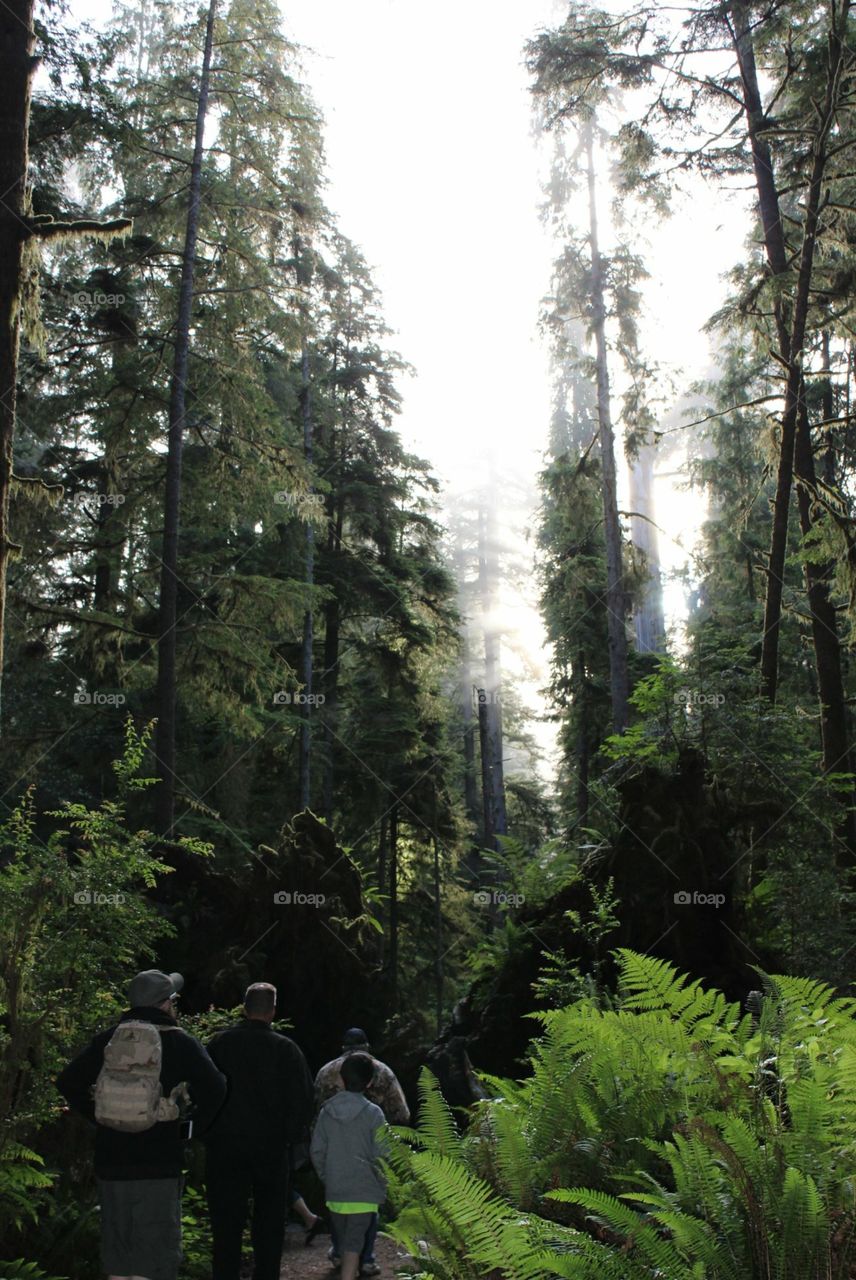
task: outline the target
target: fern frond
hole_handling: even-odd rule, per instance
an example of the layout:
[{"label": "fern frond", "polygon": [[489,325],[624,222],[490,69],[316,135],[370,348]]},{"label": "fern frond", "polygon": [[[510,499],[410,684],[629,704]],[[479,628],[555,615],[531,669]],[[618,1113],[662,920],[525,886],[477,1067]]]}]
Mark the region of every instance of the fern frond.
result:
[{"label": "fern frond", "polygon": [[419,1077],[418,1087],[420,1102],[418,1137],[421,1144],[427,1149],[439,1155],[462,1157],[462,1143],[458,1128],[451,1110],[443,1096],[436,1078],[427,1067],[423,1067]]}]

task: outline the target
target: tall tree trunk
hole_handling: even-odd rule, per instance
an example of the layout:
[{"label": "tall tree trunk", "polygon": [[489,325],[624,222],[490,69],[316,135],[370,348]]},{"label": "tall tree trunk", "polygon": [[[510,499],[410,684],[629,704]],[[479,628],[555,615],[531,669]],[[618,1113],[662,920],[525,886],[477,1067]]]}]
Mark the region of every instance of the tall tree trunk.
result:
[{"label": "tall tree trunk", "polygon": [[462,711],[463,721],[464,797],[466,814],[470,822],[477,825],[479,819],[478,798],[478,785],[476,773],[476,761],[475,738],[477,725],[473,705],[473,685],[470,665],[468,659],[464,663],[459,689],[459,698]]},{"label": "tall tree trunk", "polygon": [[[19,549],[10,536],[10,504],[14,481],[14,434],[16,421],[18,368],[27,247],[32,241],[95,233],[101,238],[124,234],[132,226],[127,218],[106,223],[88,220],[58,222],[46,216],[33,218],[28,184],[29,130],[33,76],[39,59],[35,58],[34,0],[5,0],[0,7],[0,694],[3,678],[8,565]],[[54,501],[61,495],[60,487],[44,487]]]},{"label": "tall tree trunk", "polygon": [[493,804],[493,789],[491,779],[491,753],[487,698],[485,688],[477,690],[478,696],[478,714],[482,786],[482,843],[484,848],[496,849]]},{"label": "tall tree trunk", "polygon": [[588,826],[590,796],[589,792],[590,762],[591,752],[588,722],[589,686],[586,674],[585,655],[581,650],[578,654],[577,669],[580,674],[578,680],[578,691],[572,696],[575,704],[579,696],[579,727],[577,739],[577,779],[576,794],[577,826],[581,828]]},{"label": "tall tree trunk", "polygon": [[325,699],[323,721],[324,754],[322,796],[322,813],[329,825],[333,820],[335,772],[336,728],[338,716],[338,676],[340,629],[340,610],[338,598],[331,598],[325,605],[324,672],[324,693]]},{"label": "tall tree trunk", "polygon": [[388,968],[390,1003],[391,1012],[396,1013],[398,1008],[399,962],[399,922],[398,899],[398,808],[396,804],[391,811],[389,821],[389,859],[388,870],[389,892],[388,896],[389,908],[389,931]]},{"label": "tall tree trunk", "polygon": [[[100,502],[94,553],[95,566],[93,599],[95,610],[106,613],[117,611],[117,601],[123,556],[127,537],[127,525],[122,488],[123,470],[116,419],[111,419],[105,442],[99,489]],[[125,343],[116,342],[113,347],[111,370],[114,387],[121,387],[129,357],[125,350]]]},{"label": "tall tree trunk", "polygon": [[[338,693],[341,616],[338,594],[335,589],[325,607],[324,673],[323,678],[325,699],[323,720],[324,760],[323,793],[323,812],[328,823],[332,822],[335,793],[336,738],[338,719]],[[344,497],[331,493],[327,506],[328,526],[328,554],[331,565],[335,564],[341,553],[345,503]]]},{"label": "tall tree trunk", "polygon": [[194,146],[191,168],[170,399],[158,629],[158,673],[156,694],[158,719],[155,749],[158,772],[161,778],[156,795],[156,823],[161,832],[168,835],[173,827],[175,812],[176,714],[177,687],[176,644],[182,458],[196,251],[200,210],[204,131],[207,113],[216,0],[209,0],[196,115]]},{"label": "tall tree trunk", "polygon": [[474,696],[472,639],[470,609],[465,590],[467,553],[463,543],[463,535],[459,534],[453,553],[453,563],[458,589],[458,604],[462,620],[459,676],[458,681],[458,698],[463,723],[462,738],[464,801],[466,815],[470,826],[470,837],[467,849],[463,857],[463,868],[472,884],[477,886],[480,880],[482,865],[482,845],[479,836],[482,820],[479,799],[479,784],[476,745],[478,722]]},{"label": "tall tree trunk", "polygon": [[[810,556],[803,563],[809,605],[821,716],[821,732],[823,767],[826,772],[850,773],[852,769],[849,726],[843,679],[841,647],[839,642],[836,613],[830,590],[834,574],[834,563],[817,564]],[[811,506],[816,480],[810,428],[805,398],[801,395],[796,432],[794,469],[797,482],[797,498],[801,530],[805,538],[814,528]],[[851,806],[854,797],[850,794],[842,826],[842,836],[851,855],[856,851],[856,814]]]},{"label": "tall tree trunk", "polygon": [[[300,809],[309,809],[311,798],[311,727],[313,668],[313,611],[311,605],[304,612],[301,669],[301,678],[305,698],[301,720],[299,768]],[[301,362],[301,394],[304,437],[304,455],[310,474],[313,462],[313,432],[309,354],[308,344],[304,341]],[[305,527],[305,561],[304,580],[310,592],[314,585],[314,514],[310,507]]]},{"label": "tall tree trunk", "polygon": [[[444,995],[442,897],[439,844],[436,833],[433,837],[433,878],[435,923],[434,936],[435,1018],[436,1036],[440,1036],[442,1029],[443,999]],[[434,800],[434,828],[436,832],[436,794]]]},{"label": "tall tree trunk", "polygon": [[17,379],[20,336],[20,311],[24,272],[24,248],[27,240],[26,221],[30,213],[27,183],[28,157],[28,136],[35,44],[32,0],[10,0],[0,8],[0,690],[2,686],[4,649],[7,571],[9,560],[17,549],[10,536],[10,499],[13,480],[13,445],[16,413]]},{"label": "tall tree trunk", "polygon": [[[762,692],[774,703],[777,695],[779,643],[798,407],[803,391],[802,360],[824,172],[827,158],[827,140],[837,105],[837,87],[842,48],[837,36],[830,41],[830,56],[824,105],[814,143],[812,166],[805,206],[805,218],[796,293],[792,306],[781,300],[775,306],[775,318],[781,358],[788,368],[773,513],[762,643],[761,670]],[[748,4],[735,2],[731,7],[734,41],[743,88],[744,103],[768,266],[772,276],[780,276],[788,270],[788,256],[771,153],[764,131],[766,119],[759,88]]]},{"label": "tall tree trunk", "polygon": [[[810,423],[805,398],[803,354],[827,158],[827,144],[839,105],[843,47],[839,32],[838,4],[833,2],[826,87],[812,148],[812,164],[804,203],[805,212],[796,289],[792,304],[778,302],[775,307],[776,326],[787,376],[765,608],[761,671],[762,689],[772,702],[776,698],[783,576],[786,557],[790,493],[794,477],[797,481],[797,503],[804,540],[814,527],[812,504],[816,479]],[[835,565],[817,565],[806,558],[804,563],[820,702],[823,767],[826,772],[850,772],[851,756],[840,646],[835,609],[829,593]],[[765,118],[759,90],[747,4],[731,5],[736,50],[741,75],[768,266],[774,277],[787,271],[787,251],[771,154],[762,132]],[[856,816],[850,811],[850,796],[843,826],[845,839],[851,854],[856,850]],[[849,6],[843,5],[840,20],[844,23]]]},{"label": "tall tree trunk", "polygon": [[388,869],[388,822],[387,815],[383,814],[380,821],[380,828],[378,848],[377,875],[377,886],[379,895],[384,895]]},{"label": "tall tree trunk", "polygon": [[483,780],[487,783],[489,793],[484,802],[490,817],[491,841],[489,847],[496,847],[496,836],[507,834],[506,803],[505,799],[501,702],[501,675],[500,632],[497,620],[499,570],[495,513],[495,486],[491,487],[490,501],[479,508],[479,580],[480,604],[483,622],[485,668],[485,686],[479,693],[479,712],[483,767]]},{"label": "tall tree trunk", "polygon": [[592,325],[596,343],[596,375],[607,571],[606,597],[611,696],[614,732],[621,733],[626,729],[629,717],[629,685],[621,533],[618,511],[614,437],[611,416],[605,320],[606,316],[603,263],[599,251],[593,137],[593,126],[590,121],[585,127],[584,140],[587,157],[590,228]]},{"label": "tall tree trunk", "polygon": [[830,330],[824,330],[822,334],[822,352],[823,364],[826,375],[823,382],[822,399],[822,411],[826,434],[826,445],[823,457],[823,483],[832,489],[836,484],[836,457],[834,436],[831,424],[834,412],[834,400],[831,367]]},{"label": "tall tree trunk", "polygon": [[634,621],[637,652],[660,652],[664,649],[665,630],[658,541],[653,490],[654,443],[647,437],[630,463],[631,540],[644,558],[646,569],[646,580],[634,612]]}]

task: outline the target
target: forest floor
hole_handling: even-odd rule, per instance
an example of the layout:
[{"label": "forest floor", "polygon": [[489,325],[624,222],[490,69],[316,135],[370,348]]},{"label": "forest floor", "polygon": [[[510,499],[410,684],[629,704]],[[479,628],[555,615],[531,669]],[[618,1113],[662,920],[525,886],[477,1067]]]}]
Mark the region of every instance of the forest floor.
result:
[{"label": "forest floor", "polygon": [[[290,1225],[286,1233],[285,1248],[279,1280],[334,1280],[341,1273],[332,1267],[327,1258],[327,1253],[330,1246],[329,1234],[320,1234],[308,1248],[304,1244],[304,1228]],[[375,1248],[376,1261],[383,1267],[378,1280],[394,1280],[407,1261],[407,1254],[390,1239],[379,1234]]]}]

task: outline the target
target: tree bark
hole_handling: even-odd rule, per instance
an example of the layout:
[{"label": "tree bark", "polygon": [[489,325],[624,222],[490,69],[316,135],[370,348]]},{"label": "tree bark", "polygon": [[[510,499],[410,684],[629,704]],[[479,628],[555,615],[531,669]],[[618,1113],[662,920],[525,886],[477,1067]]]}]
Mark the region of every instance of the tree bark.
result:
[{"label": "tree bark", "polygon": [[[338,593],[335,589],[325,607],[324,667],[323,680],[325,700],[323,714],[324,768],[322,791],[323,795],[323,812],[328,823],[332,823],[335,795],[335,782],[336,734],[338,719],[338,693],[341,614]],[[344,497],[331,492],[327,505],[328,529],[328,555],[330,564],[335,566],[341,553],[345,503]]]},{"label": "tree bark", "polygon": [[482,790],[482,842],[484,848],[496,849],[493,807],[493,790],[491,780],[490,761],[491,757],[490,736],[486,690],[482,688],[477,691],[478,699],[478,716],[480,747]]},{"label": "tree bark", "polygon": [[577,660],[577,669],[579,673],[578,686],[573,696],[574,703],[579,697],[579,726],[577,738],[577,774],[576,797],[577,825],[583,828],[588,825],[590,796],[589,791],[590,759],[591,753],[587,718],[588,705],[590,701],[584,653],[580,649]]},{"label": "tree bark", "polygon": [[[830,63],[821,123],[815,139],[809,183],[796,293],[792,308],[786,301],[775,304],[775,318],[781,358],[788,370],[782,424],[767,579],[761,661],[761,691],[774,703],[777,695],[780,628],[798,409],[803,392],[802,353],[805,335],[824,174],[827,159],[826,142],[835,112],[841,43],[837,36],[830,41]],[[783,275],[788,269],[788,256],[770,147],[763,132],[766,119],[759,88],[747,4],[737,2],[731,6],[735,50],[740,71],[766,255],[771,276]]]},{"label": "tree bark", "polygon": [[593,125],[589,121],[584,130],[584,143],[587,155],[590,233],[592,325],[596,343],[597,405],[599,427],[607,572],[606,598],[611,697],[614,731],[620,734],[626,729],[629,717],[629,684],[621,535],[618,509],[614,436],[611,418],[608,364],[605,324],[606,317],[603,263],[599,252],[593,143]]},{"label": "tree bark", "polygon": [[483,627],[485,666],[485,687],[479,691],[479,714],[483,769],[483,781],[489,790],[484,802],[489,815],[490,847],[497,848],[496,836],[508,834],[504,785],[503,741],[501,705],[501,674],[500,633],[496,617],[498,601],[498,579],[499,573],[494,499],[495,489],[491,489],[490,502],[479,509],[479,585]]},{"label": "tree bark", "polygon": [[24,270],[24,248],[28,237],[29,193],[27,185],[28,155],[28,134],[33,73],[36,66],[32,0],[11,0],[0,8],[0,691],[2,687],[6,604],[6,582],[9,561],[18,549],[10,537],[10,501],[13,478],[13,445],[16,413],[18,360],[20,341],[20,312]]},{"label": "tree bark", "polygon": [[[444,989],[442,909],[442,891],[440,866],[439,842],[435,833],[433,839],[433,865],[435,930],[434,967],[435,989],[435,1015],[436,1037],[441,1036],[442,1024]],[[434,810],[434,829],[437,824],[435,795]]]},{"label": "tree bark", "polygon": [[46,215],[33,218],[28,184],[29,128],[33,78],[38,61],[35,55],[34,0],[5,0],[0,9],[0,695],[3,687],[8,565],[20,548],[11,540],[10,507],[14,478],[14,439],[17,405],[17,385],[27,245],[32,241],[94,233],[103,238],[127,232],[132,224],[126,218],[104,223],[92,219],[58,223]]},{"label": "tree bark", "polygon": [[171,834],[175,813],[176,714],[177,690],[176,645],[182,459],[197,237],[199,224],[204,133],[208,103],[216,1],[209,0],[204,48],[197,105],[194,145],[191,170],[170,398],[158,628],[158,673],[156,694],[158,721],[155,747],[157,767],[161,779],[156,794],[156,824],[161,833]]},{"label": "tree bark", "polygon": [[[833,3],[825,94],[812,149],[812,163],[804,202],[805,212],[796,289],[792,303],[775,304],[777,331],[787,375],[765,607],[761,670],[762,691],[775,703],[778,678],[778,655],[784,568],[787,550],[790,491],[795,476],[801,532],[805,540],[814,527],[812,504],[816,481],[811,430],[805,398],[803,360],[813,268],[823,199],[823,184],[827,161],[827,140],[836,118],[843,47],[839,34],[837,9]],[[829,592],[835,566],[830,562],[819,566],[806,557],[804,564],[821,712],[823,767],[826,772],[849,772],[852,767],[837,615]],[[770,149],[760,132],[765,120],[759,89],[746,3],[732,4],[735,44],[740,69],[768,266],[773,277],[787,271],[787,251]],[[856,819],[848,799],[842,833],[851,854],[856,850]],[[842,8],[842,22],[849,6]]]},{"label": "tree bark", "polygon": [[[306,698],[301,719],[299,765],[299,801],[301,809],[309,809],[311,799],[311,723],[313,676],[313,611],[311,605],[304,612],[301,667],[301,680]],[[304,457],[310,472],[313,462],[313,431],[309,353],[307,344],[304,339],[301,361],[301,394],[304,437]],[[314,531],[313,512],[310,507],[305,526],[305,563],[304,580],[310,592],[314,585]]]},{"label": "tree bark", "polygon": [[479,817],[478,808],[478,787],[476,773],[476,754],[475,745],[476,719],[473,712],[473,686],[469,661],[465,659],[460,686],[460,702],[463,721],[464,797],[466,814],[470,822],[477,825]]},{"label": "tree bark", "polygon": [[391,810],[389,822],[389,860],[388,867],[389,889],[389,936],[388,967],[390,1006],[393,1013],[398,1010],[399,960],[399,921],[398,898],[398,805]]},{"label": "tree bark", "polygon": [[324,760],[322,813],[330,825],[333,820],[335,774],[335,734],[338,715],[338,673],[340,630],[340,611],[338,599],[332,598],[325,606],[324,673],[324,687],[325,695],[323,729],[325,750]]},{"label": "tree bark", "polygon": [[[819,564],[809,558],[803,563],[810,614],[820,708],[823,767],[826,772],[848,773],[853,770],[847,707],[844,690],[841,648],[838,636],[836,612],[830,589],[834,573],[834,563]],[[817,487],[810,427],[805,399],[801,395],[796,433],[794,468],[797,482],[797,499],[801,530],[804,537],[811,533],[814,524],[811,509],[812,495]],[[851,855],[856,849],[856,814],[851,806],[852,794],[845,810],[841,835]]]},{"label": "tree bark", "polygon": [[654,443],[647,437],[640,446],[638,453],[630,462],[631,540],[644,558],[647,578],[634,611],[634,622],[637,651],[641,653],[660,652],[664,649],[665,629],[658,541],[653,492]]}]

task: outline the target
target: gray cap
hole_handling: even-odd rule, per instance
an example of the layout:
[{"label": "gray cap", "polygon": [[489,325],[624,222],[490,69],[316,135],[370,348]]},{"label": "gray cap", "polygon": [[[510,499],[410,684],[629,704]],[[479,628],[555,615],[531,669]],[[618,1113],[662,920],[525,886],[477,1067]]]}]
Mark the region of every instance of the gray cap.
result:
[{"label": "gray cap", "polygon": [[137,974],[129,985],[128,996],[131,1007],[156,1006],[169,999],[183,988],[184,980],[181,974],[176,972],[167,974],[154,968]]}]

